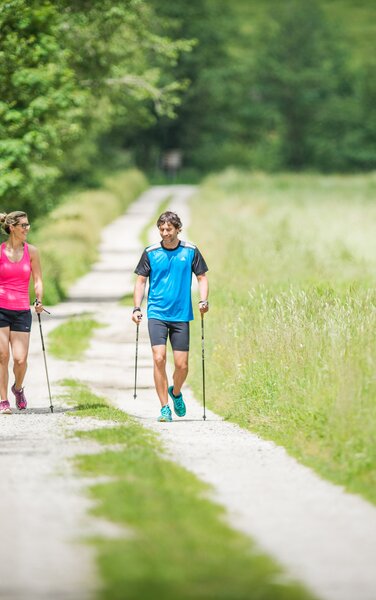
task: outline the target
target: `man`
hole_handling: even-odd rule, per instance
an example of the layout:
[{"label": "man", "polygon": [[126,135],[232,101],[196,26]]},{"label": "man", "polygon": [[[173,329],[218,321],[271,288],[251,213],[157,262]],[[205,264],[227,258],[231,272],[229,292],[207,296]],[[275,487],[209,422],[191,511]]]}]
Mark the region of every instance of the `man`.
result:
[{"label": "man", "polygon": [[[182,417],[187,413],[181,390],[188,373],[189,335],[189,323],[193,318],[191,295],[192,272],[196,275],[199,289],[199,309],[201,314],[208,312],[208,281],[206,275],[208,268],[198,248],[189,242],[181,241],[178,236],[182,229],[182,222],[176,213],[168,211],[159,216],[157,223],[162,242],[151,245],[145,249],[135,270],[137,277],[134,290],[134,305],[132,320],[138,324],[142,318],[141,305],[145,292],[146,281],[149,276],[148,308],[147,306],[148,327],[152,350],[154,366],[154,382],[161,405],[161,413],[158,420],[164,422],[172,421],[172,414],[168,402],[169,396],[173,403],[174,411],[177,416]],[[169,386],[166,371],[166,346],[168,336],[172,347],[174,362],[173,385]]]}]

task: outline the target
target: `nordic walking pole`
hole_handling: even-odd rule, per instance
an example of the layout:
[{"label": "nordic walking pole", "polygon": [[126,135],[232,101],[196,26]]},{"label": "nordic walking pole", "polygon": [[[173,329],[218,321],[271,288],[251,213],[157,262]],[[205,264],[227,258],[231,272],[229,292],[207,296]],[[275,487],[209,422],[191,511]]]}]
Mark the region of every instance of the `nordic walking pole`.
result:
[{"label": "nordic walking pole", "polygon": [[204,340],[204,315],[205,314],[201,313],[201,331],[202,353],[202,384],[203,388],[202,392],[203,400],[203,408],[204,412],[203,415],[203,419],[206,420],[206,416],[205,395],[205,361]]},{"label": "nordic walking pole", "polygon": [[138,354],[138,350],[139,330],[139,323],[138,321],[136,328],[136,340],[135,359],[135,366],[134,385],[134,394],[133,396],[135,400],[137,396],[137,372]]},{"label": "nordic walking pole", "polygon": [[[53,413],[54,407],[53,408],[51,393],[49,379],[47,365],[45,349],[43,336],[41,320],[41,317],[39,313],[37,313],[39,324],[40,332],[42,347],[43,354],[45,367],[47,381],[49,396],[51,413]],[[42,309],[49,314],[50,314],[46,309]],[[36,305],[37,301],[35,301]]]}]

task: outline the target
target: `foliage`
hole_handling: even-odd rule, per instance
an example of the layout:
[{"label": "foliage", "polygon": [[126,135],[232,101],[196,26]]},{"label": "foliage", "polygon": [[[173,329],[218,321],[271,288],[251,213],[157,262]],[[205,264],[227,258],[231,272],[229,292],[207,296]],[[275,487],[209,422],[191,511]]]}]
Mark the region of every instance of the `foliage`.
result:
[{"label": "foliage", "polygon": [[163,73],[172,68],[181,52],[189,50],[189,42],[174,41],[155,31],[154,13],[144,0],[128,0],[121,2],[79,0],[73,3],[67,0],[52,1],[48,0],[1,0],[0,27],[2,31],[0,42],[0,81],[1,99],[0,106],[1,126],[0,196],[4,210],[9,211],[21,208],[29,213],[30,218],[41,215],[56,205],[61,191],[59,184],[63,178],[77,179],[91,169],[100,152],[99,138],[118,125],[122,125],[122,138],[135,124],[155,119],[155,114],[172,114],[177,103],[181,85],[172,78],[165,85],[162,81]]},{"label": "foliage", "polygon": [[[289,0],[275,10],[262,25],[253,41],[258,50],[251,77],[250,125],[255,124],[254,146],[261,159],[257,166],[265,166],[265,155],[274,159],[266,166],[297,169],[309,166],[325,171],[344,170],[362,166],[368,168],[376,165],[376,153],[369,143],[364,147],[367,136],[375,142],[370,125],[374,111],[364,110],[372,98],[367,98],[368,91],[361,83],[362,74],[356,76],[349,69],[349,54],[325,17],[317,2],[310,2],[307,7],[298,0]],[[361,88],[357,90],[357,80]]]},{"label": "foliage", "polygon": [[[72,60],[74,69],[82,85],[90,90],[93,101],[90,124],[95,128],[95,139],[107,152],[111,146],[122,147],[135,129],[143,128],[152,124],[158,116],[171,117],[179,100],[179,93],[184,84],[167,75],[175,65],[180,53],[189,51],[191,45],[189,41],[177,40],[173,41],[164,35],[163,28],[156,32],[158,17],[146,1],[132,0],[115,3],[109,0],[89,2],[85,0],[73,4],[69,1],[61,0],[61,4],[70,23],[70,27],[65,30],[64,40],[66,45],[73,50]],[[87,160],[87,153],[81,157],[83,169]],[[95,145],[89,155],[95,153]],[[77,165],[72,168],[77,171]]]},{"label": "foliage", "polygon": [[69,51],[59,44],[59,19],[57,8],[50,2],[12,0],[1,3],[0,26],[2,33],[0,40],[0,88],[1,92],[0,111],[0,173],[0,196],[7,211],[25,209],[32,217],[51,208],[53,201],[53,185],[58,175],[63,153],[83,134],[82,121],[87,92],[77,87],[75,74],[69,64]]},{"label": "foliage", "polygon": [[204,170],[218,170],[230,164],[273,171],[283,169],[313,169],[324,171],[369,170],[376,167],[376,130],[375,95],[374,36],[368,35],[367,46],[361,36],[360,24],[354,33],[352,26],[355,17],[372,29],[373,8],[362,1],[362,6],[349,5],[343,0],[314,0],[307,5],[299,0],[267,0],[261,3],[250,0],[192,2],[153,0],[159,14],[164,17],[174,40],[183,37],[193,38],[196,42],[190,54],[182,55],[176,66],[175,76],[190,81],[174,120],[159,119],[154,126],[132,138],[139,163],[153,169],[166,149],[178,148],[182,151],[184,167]]},{"label": "foliage", "polygon": [[340,28],[345,34],[349,42],[351,49],[351,65],[355,70],[367,65],[370,58],[374,54],[373,49],[375,45],[376,25],[376,5],[368,0],[359,0],[355,3],[348,0],[321,0],[321,5],[330,21],[333,25],[338,24]]},{"label": "foliage", "polygon": [[313,0],[307,6],[299,0],[257,2],[253,0],[195,0],[191,2],[160,0],[55,0],[0,0],[0,196],[3,210],[26,209],[32,219],[52,209],[71,182],[99,186],[105,168],[128,168],[135,158],[140,167],[159,168],[163,152],[176,147],[182,151],[185,174],[220,169],[229,164],[268,170],[313,168],[324,171],[369,170],[376,167],[376,104],[374,46],[374,8],[364,0],[351,6],[344,0]]},{"label": "foliage", "polygon": [[[301,461],[313,467],[326,477],[376,502],[376,458],[374,440],[376,382],[375,378],[376,358],[374,335],[376,324],[376,244],[373,227],[376,216],[375,196],[376,176],[329,177],[309,175],[251,175],[229,171],[218,177],[208,179],[193,204],[191,236],[199,246],[209,265],[212,284],[210,311],[206,318],[207,378],[207,400],[210,406],[225,416],[284,446]],[[201,391],[200,352],[192,352],[191,381],[199,398]],[[193,331],[193,347],[200,348],[199,326],[196,322]],[[203,228],[201,223],[210,223],[210,227]]]},{"label": "foliage", "polygon": [[79,438],[93,440],[104,446],[100,453],[78,456],[74,462],[80,473],[100,482],[90,486],[89,492],[94,502],[93,515],[119,524],[119,534],[114,540],[97,535],[92,542],[98,553],[98,564],[103,584],[100,595],[103,600],[138,599],[150,597],[171,600],[178,598],[182,600],[215,598],[221,600],[257,598],[279,600],[300,600],[312,598],[311,594],[289,580],[275,563],[256,548],[251,540],[226,525],[223,509],[207,498],[208,488],[191,474],[166,458],[154,434],[143,428],[122,411],[109,406],[105,399],[95,395],[77,381],[64,381],[67,391],[65,398],[75,405],[74,415],[102,419],[104,426],[91,431],[77,432]]},{"label": "foliage", "polygon": [[[237,75],[227,47],[229,38],[235,34],[236,28],[231,8],[225,0],[204,0],[187,3],[180,0],[173,2],[166,0],[149,0],[160,17],[161,26],[167,28],[172,39],[190,39],[194,41],[192,52],[181,54],[173,73],[173,78],[190,83],[183,94],[181,104],[176,108],[176,119],[161,118],[143,134],[137,155],[139,161],[142,166],[149,166],[159,162],[164,151],[177,148],[183,149],[183,160],[190,168],[207,169],[217,165],[221,144],[229,137],[228,120],[232,118],[231,110],[233,78]],[[138,138],[133,140],[137,146],[140,142]]]}]

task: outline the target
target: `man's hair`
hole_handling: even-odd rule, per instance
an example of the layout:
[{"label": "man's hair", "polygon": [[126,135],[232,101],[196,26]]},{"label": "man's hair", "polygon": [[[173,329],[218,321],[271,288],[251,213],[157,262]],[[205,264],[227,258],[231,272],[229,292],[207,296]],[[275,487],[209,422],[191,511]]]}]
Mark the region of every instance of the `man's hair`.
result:
[{"label": "man's hair", "polygon": [[180,232],[182,228],[182,223],[179,217],[176,213],[170,211],[166,211],[160,215],[157,222],[157,226],[158,228],[162,225],[166,223],[170,223]]}]

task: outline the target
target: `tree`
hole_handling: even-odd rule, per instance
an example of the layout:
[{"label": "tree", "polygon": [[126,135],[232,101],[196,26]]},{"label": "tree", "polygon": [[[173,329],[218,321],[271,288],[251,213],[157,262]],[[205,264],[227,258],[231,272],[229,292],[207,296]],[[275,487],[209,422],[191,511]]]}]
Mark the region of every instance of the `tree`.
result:
[{"label": "tree", "polygon": [[354,126],[353,114],[355,105],[354,94],[354,79],[347,66],[346,55],[341,45],[332,32],[316,0],[304,5],[298,0],[290,0],[282,4],[264,24],[254,42],[258,50],[252,77],[251,98],[253,114],[257,116],[262,135],[255,145],[259,143],[265,148],[272,143],[278,155],[276,162],[278,167],[298,169],[305,167],[317,167],[324,170],[345,168],[347,161],[340,148],[350,128]]},{"label": "tree", "polygon": [[184,165],[204,170],[223,167],[226,162],[222,157],[222,146],[229,137],[234,116],[232,86],[236,84],[234,75],[236,68],[227,49],[231,39],[235,35],[236,25],[229,4],[224,0],[193,0],[188,3],[182,0],[149,0],[159,19],[159,26],[168,32],[170,37],[175,40],[194,40],[191,52],[181,54],[172,73],[168,73],[166,77],[188,83],[176,111],[176,118],[172,119],[163,117],[156,120],[154,126],[143,132],[137,131],[132,143],[137,140],[139,147],[139,160],[143,166],[154,166],[155,161],[166,150],[177,148],[183,151]]},{"label": "tree", "polygon": [[56,201],[58,184],[62,177],[73,177],[87,168],[101,151],[98,139],[120,122],[125,131],[135,122],[154,118],[154,114],[171,114],[178,101],[180,84],[171,78],[166,85],[162,80],[164,73],[171,69],[182,51],[189,49],[188,42],[172,41],[156,31],[153,11],[145,0],[124,0],[116,2],[105,0],[55,0],[0,0],[0,26],[2,33],[0,44],[0,114],[1,118],[0,131],[0,197],[6,210],[21,208],[28,211],[31,217],[50,209]]},{"label": "tree", "polygon": [[83,89],[77,90],[74,71],[69,67],[69,53],[58,44],[58,33],[59,19],[56,9],[50,2],[12,0],[2,4],[0,15],[0,26],[2,33],[0,41],[0,113],[1,117],[0,124],[0,196],[8,211],[21,208],[33,214],[35,204],[40,212],[46,209],[51,201],[50,191],[54,181],[58,175],[62,152],[80,136],[80,123],[87,94]]}]

